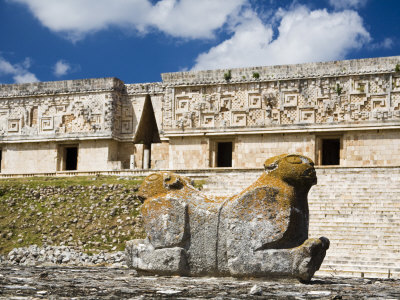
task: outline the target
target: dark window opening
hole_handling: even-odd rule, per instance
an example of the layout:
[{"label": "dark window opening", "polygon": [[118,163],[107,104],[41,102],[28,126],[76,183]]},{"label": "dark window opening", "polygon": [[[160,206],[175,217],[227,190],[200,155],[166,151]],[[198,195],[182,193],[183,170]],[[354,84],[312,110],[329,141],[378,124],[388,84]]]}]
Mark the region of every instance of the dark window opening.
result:
[{"label": "dark window opening", "polygon": [[0,171],[1,173],[2,159],[2,151],[0,148]]},{"label": "dark window opening", "polygon": [[340,165],[340,139],[323,139],[322,142],[322,165]]},{"label": "dark window opening", "polygon": [[69,147],[65,148],[65,170],[77,170],[78,149],[77,147],[76,147]]},{"label": "dark window opening", "polygon": [[218,143],[217,156],[217,167],[232,167],[232,142],[220,142]]}]

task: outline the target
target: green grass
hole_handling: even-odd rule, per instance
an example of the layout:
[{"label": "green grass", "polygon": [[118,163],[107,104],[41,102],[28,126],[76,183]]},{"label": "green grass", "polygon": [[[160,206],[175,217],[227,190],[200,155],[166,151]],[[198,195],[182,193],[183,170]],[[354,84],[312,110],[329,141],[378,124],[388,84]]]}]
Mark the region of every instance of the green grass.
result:
[{"label": "green grass", "polygon": [[136,238],[143,238],[144,234],[139,215],[141,203],[136,194],[142,178],[119,179],[113,176],[89,176],[85,177],[40,177],[4,179],[0,181],[0,254],[6,254],[13,248],[36,244],[40,246],[44,244],[57,245],[63,244],[80,248],[89,253],[98,250],[124,250],[125,241]]},{"label": "green grass", "polygon": [[143,179],[140,177],[134,177],[127,179],[117,179],[120,177],[113,176],[109,176],[98,175],[94,176],[83,176],[61,177],[30,177],[20,178],[0,179],[0,186],[3,185],[9,186],[14,184],[21,185],[26,185],[32,187],[42,186],[59,187],[67,187],[71,185],[76,185],[89,186],[91,185],[100,186],[104,184],[123,184],[127,186],[134,186],[141,183]]}]

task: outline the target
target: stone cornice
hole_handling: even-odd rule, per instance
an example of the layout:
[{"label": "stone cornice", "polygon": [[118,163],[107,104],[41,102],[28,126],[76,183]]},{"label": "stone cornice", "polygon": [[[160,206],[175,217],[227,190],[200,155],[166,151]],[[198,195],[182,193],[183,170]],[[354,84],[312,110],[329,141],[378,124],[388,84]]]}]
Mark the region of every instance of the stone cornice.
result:
[{"label": "stone cornice", "polygon": [[73,94],[87,92],[106,92],[110,91],[123,92],[125,91],[125,86],[123,82],[117,78],[111,77],[107,78],[100,78],[76,80],[70,80],[47,82],[40,82],[20,84],[0,84],[0,98],[10,98],[30,96]]},{"label": "stone cornice", "polygon": [[377,123],[376,122],[372,123],[367,122],[355,124],[344,123],[344,124],[337,123],[329,124],[305,124],[281,126],[262,127],[220,128],[203,128],[193,129],[193,128],[181,130],[163,130],[161,137],[166,138],[188,136],[218,136],[241,135],[264,134],[276,134],[299,133],[320,133],[322,134],[332,132],[356,131],[375,130],[400,130],[400,122],[392,121]]},{"label": "stone cornice", "polygon": [[[228,82],[223,75],[229,70],[227,69],[166,73],[161,74],[164,85],[171,86],[205,85],[210,84],[221,84],[240,83],[283,80],[302,79],[324,77],[337,77],[355,75],[394,73],[397,64],[400,64],[400,56],[394,56],[392,57],[385,57],[351,60],[324,62],[307,63],[301,64],[268,66],[262,67],[235,68],[231,69],[231,78]],[[253,73],[259,73],[259,79],[253,78]]]}]

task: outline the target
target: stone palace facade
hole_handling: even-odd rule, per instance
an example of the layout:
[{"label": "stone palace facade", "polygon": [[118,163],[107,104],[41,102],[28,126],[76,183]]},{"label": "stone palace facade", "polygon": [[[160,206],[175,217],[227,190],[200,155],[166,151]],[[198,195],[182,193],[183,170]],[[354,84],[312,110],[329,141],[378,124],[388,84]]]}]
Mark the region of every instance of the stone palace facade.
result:
[{"label": "stone palace facade", "polygon": [[318,274],[333,275],[400,278],[400,56],[391,57],[293,65],[162,74],[162,83],[126,84],[115,78],[77,80],[11,85],[0,85],[0,145],[1,177],[40,175],[118,174],[147,175],[146,169],[172,170],[193,177],[206,179],[203,189],[205,193],[226,196],[242,190],[258,177],[265,159],[284,153],[298,153],[312,158],[316,164],[318,184],[311,189],[309,197],[310,217],[310,236],[327,236],[331,241],[331,246]]},{"label": "stone palace facade", "polygon": [[266,158],[283,153],[300,153],[310,157],[319,165],[332,165],[344,167],[400,166],[400,56],[390,57],[278,66],[170,73],[162,74],[162,83],[126,84],[115,78],[92,79],[5,85],[0,85],[0,144],[1,174],[44,173],[62,171],[97,171],[139,169],[204,169],[217,167],[230,168],[259,168]]}]

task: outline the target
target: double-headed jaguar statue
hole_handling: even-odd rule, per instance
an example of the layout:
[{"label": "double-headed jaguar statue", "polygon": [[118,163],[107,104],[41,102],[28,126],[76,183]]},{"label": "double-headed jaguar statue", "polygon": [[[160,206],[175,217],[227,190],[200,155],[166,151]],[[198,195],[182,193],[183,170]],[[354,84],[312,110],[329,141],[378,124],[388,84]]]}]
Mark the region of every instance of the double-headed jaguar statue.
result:
[{"label": "double-headed jaguar statue", "polygon": [[159,274],[169,274],[195,276],[207,275],[213,276],[262,277],[295,277],[302,281],[309,281],[320,266],[329,247],[329,240],[325,237],[308,239],[309,210],[307,196],[310,189],[317,181],[314,165],[311,159],[301,155],[287,154],[274,157],[265,161],[263,173],[255,182],[238,194],[230,197],[211,197],[194,188],[189,178],[169,172],[157,172],[146,177],[139,190],[139,195],[145,199],[141,210],[147,239],[128,241],[126,249],[129,266],[141,271]]}]

